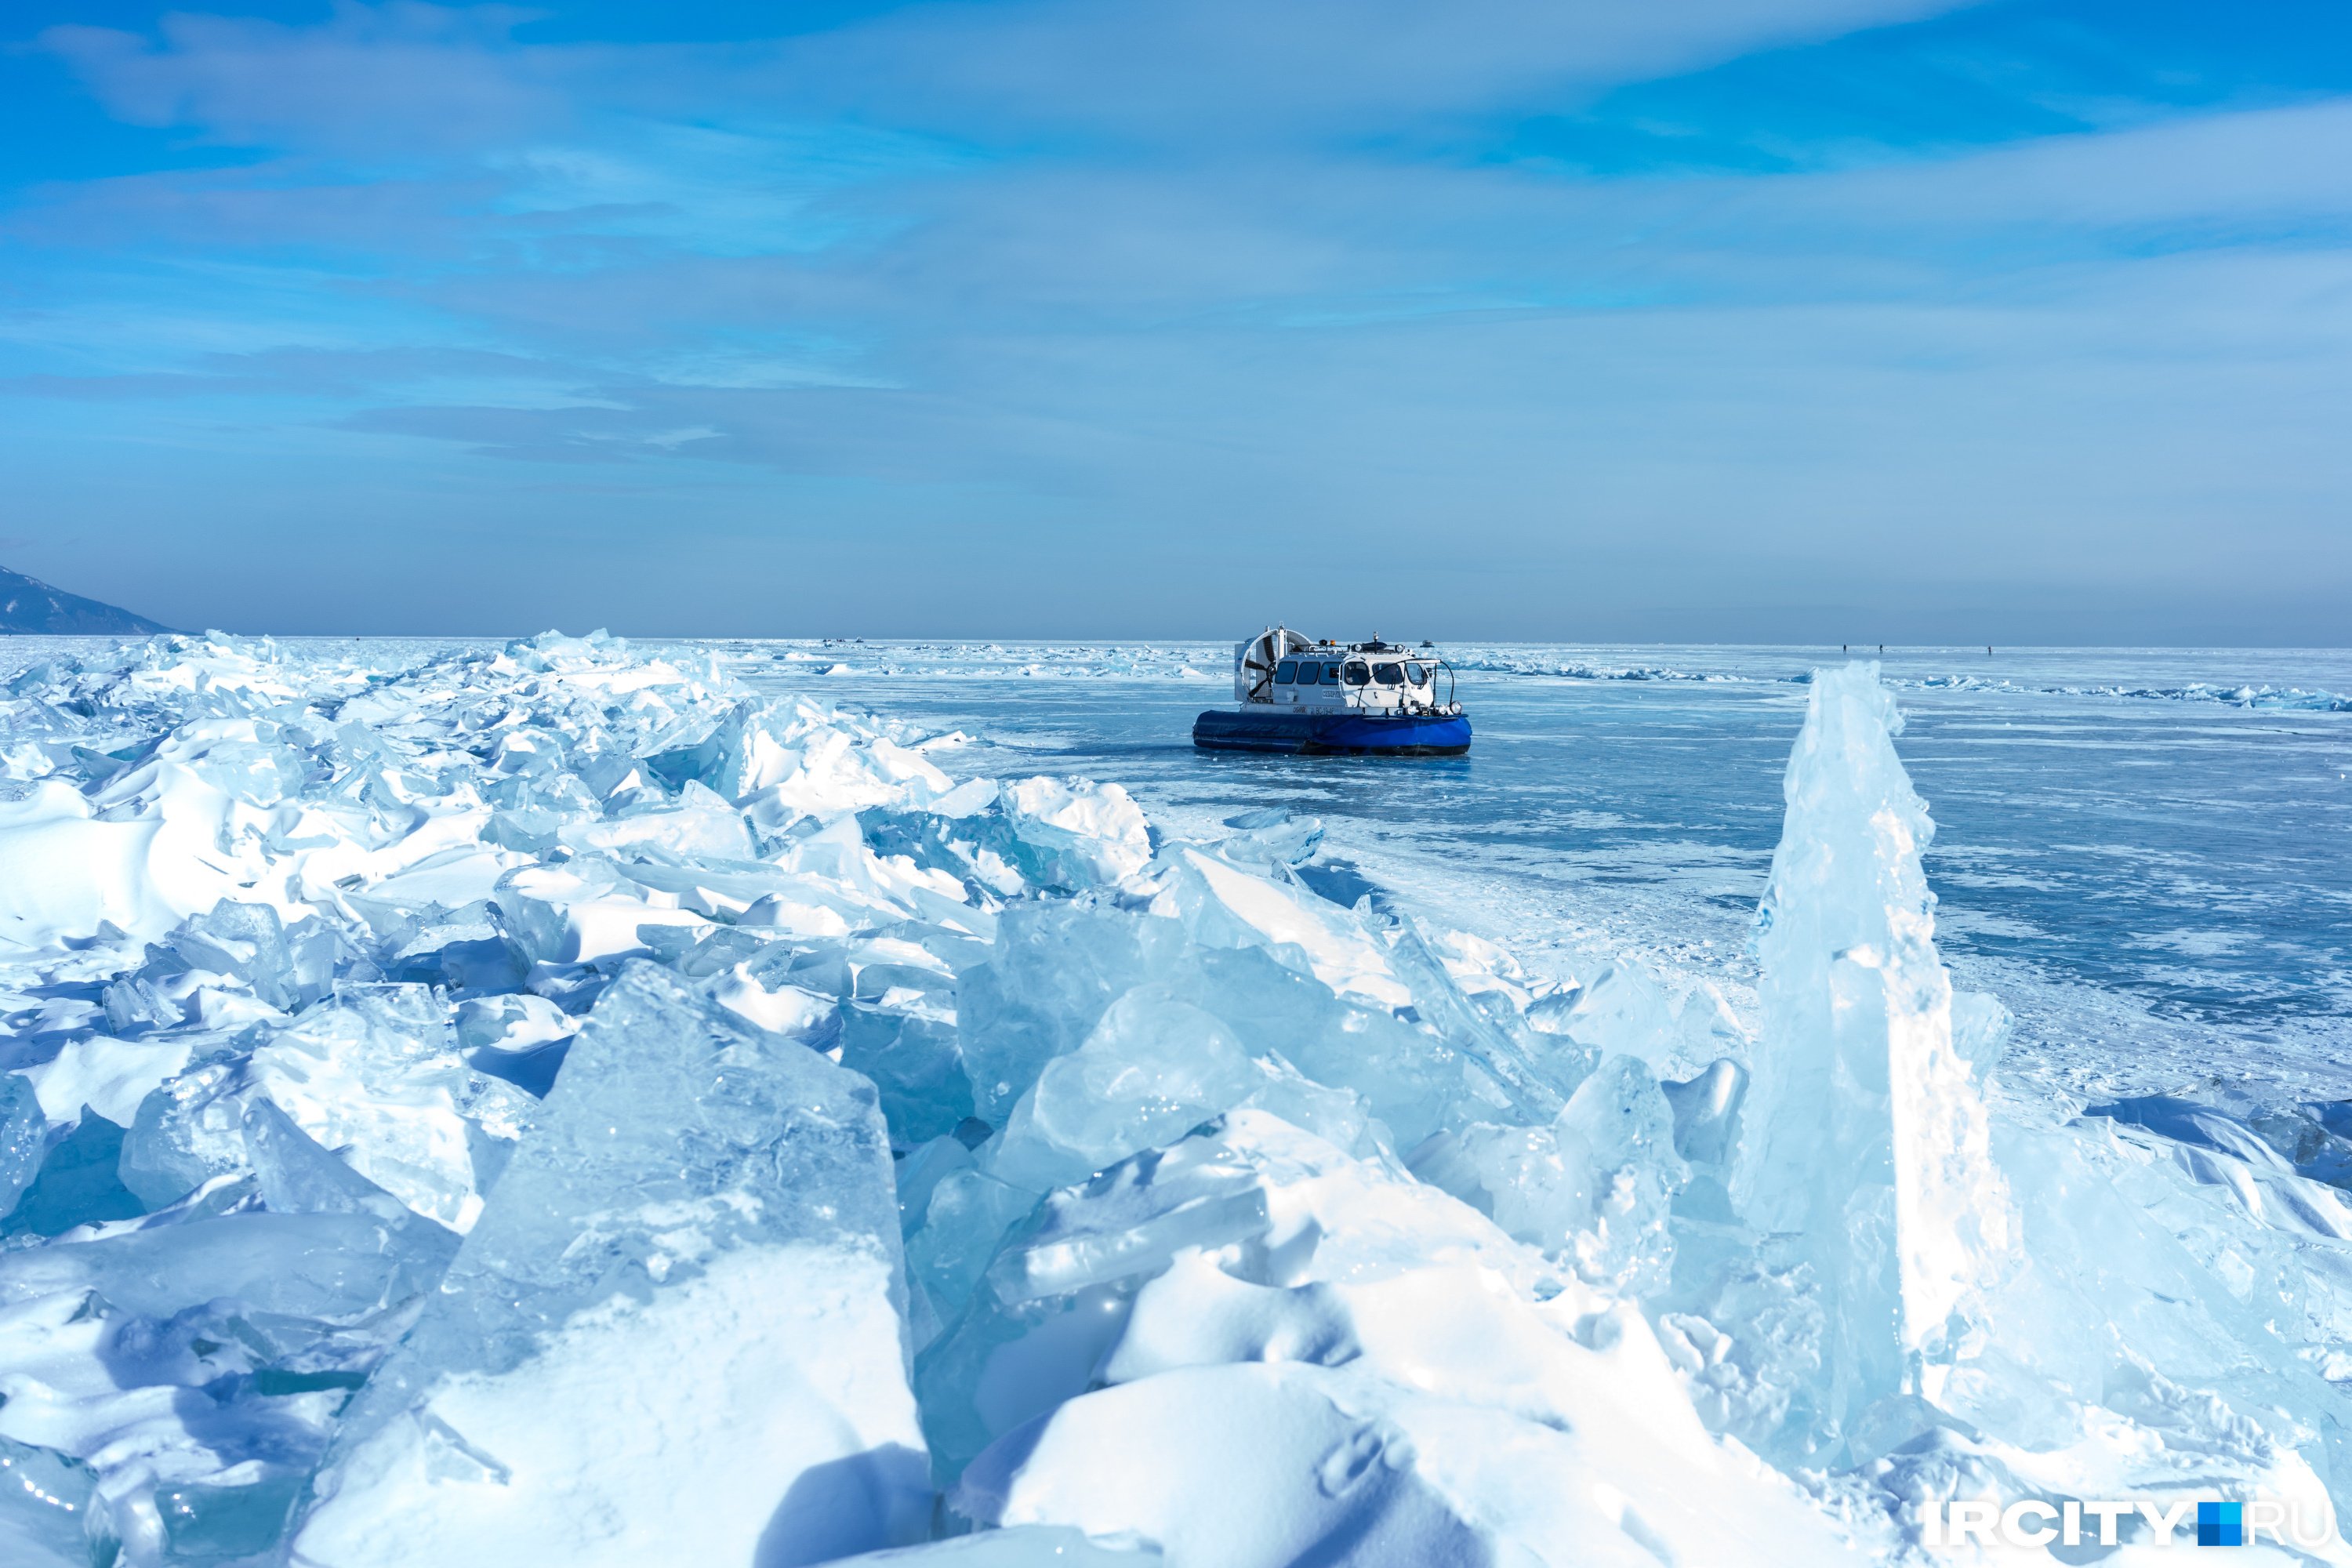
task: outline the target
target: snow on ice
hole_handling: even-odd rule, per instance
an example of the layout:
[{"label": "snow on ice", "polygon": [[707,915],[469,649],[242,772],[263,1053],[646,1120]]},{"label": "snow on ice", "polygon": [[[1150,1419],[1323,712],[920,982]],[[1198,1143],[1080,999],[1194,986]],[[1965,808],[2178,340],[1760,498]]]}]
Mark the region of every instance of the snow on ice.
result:
[{"label": "snow on ice", "polygon": [[[1901,721],[1870,665],[1819,673],[1787,778],[1787,826],[1758,923],[1761,1008],[1741,1017],[1706,978],[1611,965],[1581,986],[1536,983],[1493,944],[1317,897],[1299,878],[1321,829],[1277,808],[1200,842],[1163,837],[1115,783],[953,778],[944,739],[739,686],[720,664],[558,636],[393,661],[212,636],[52,657],[10,680],[0,733],[0,1557],[23,1564],[1723,1564],[1962,1562],[1994,1549],[1930,1545],[1948,1503],[2233,1498],[2321,1510],[2351,1493],[2352,1113],[2145,1098],[2020,1121],[1988,1109],[2006,1016],[1947,978],[1919,855],[1933,827],[1894,750]],[[2316,1547],[2254,1546],[2278,1561],[2352,1562],[2331,1531]],[[2161,1548],[2146,1528],[2105,1552],[2121,1565]]]}]

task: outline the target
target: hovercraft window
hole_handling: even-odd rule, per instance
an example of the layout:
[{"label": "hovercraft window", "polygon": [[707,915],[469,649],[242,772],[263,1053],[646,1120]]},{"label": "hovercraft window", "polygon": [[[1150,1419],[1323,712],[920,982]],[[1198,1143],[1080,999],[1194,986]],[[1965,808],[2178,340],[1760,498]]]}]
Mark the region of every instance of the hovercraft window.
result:
[{"label": "hovercraft window", "polygon": [[1404,672],[1407,681],[1413,686],[1422,686],[1428,682],[1428,672],[1423,666],[1418,663],[1409,663],[1404,666]]},{"label": "hovercraft window", "polygon": [[1403,679],[1402,671],[1399,664],[1391,662],[1382,662],[1372,666],[1372,675],[1377,683],[1385,686],[1394,686],[1402,683]]},{"label": "hovercraft window", "polygon": [[1339,666],[1332,664],[1321,665],[1321,684],[1335,685],[1339,684]]},{"label": "hovercraft window", "polygon": [[1369,683],[1370,678],[1369,669],[1362,662],[1350,660],[1344,667],[1343,678],[1347,685],[1360,687]]},{"label": "hovercraft window", "polygon": [[1278,665],[1273,678],[1276,684],[1293,684],[1296,679],[1297,668],[1297,661],[1286,659]]}]

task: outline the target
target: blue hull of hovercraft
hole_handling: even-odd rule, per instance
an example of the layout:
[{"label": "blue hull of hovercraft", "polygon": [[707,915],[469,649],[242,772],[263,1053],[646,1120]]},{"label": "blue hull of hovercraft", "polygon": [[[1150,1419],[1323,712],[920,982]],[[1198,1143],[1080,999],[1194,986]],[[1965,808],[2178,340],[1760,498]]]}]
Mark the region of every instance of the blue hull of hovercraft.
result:
[{"label": "blue hull of hovercraft", "polygon": [[1213,710],[1200,713],[1192,732],[1195,745],[1204,749],[1288,753],[1450,756],[1467,752],[1473,733],[1467,718],[1460,715],[1368,716],[1359,712],[1335,713],[1276,710],[1255,713]]}]

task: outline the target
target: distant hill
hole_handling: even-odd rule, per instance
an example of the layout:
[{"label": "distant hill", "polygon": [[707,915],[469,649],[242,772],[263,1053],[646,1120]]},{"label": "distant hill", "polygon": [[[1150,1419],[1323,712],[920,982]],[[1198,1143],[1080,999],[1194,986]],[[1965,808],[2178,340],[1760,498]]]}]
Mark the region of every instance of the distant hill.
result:
[{"label": "distant hill", "polygon": [[0,567],[0,634],[96,635],[148,635],[171,630],[158,623],[110,605],[68,593],[24,574]]}]

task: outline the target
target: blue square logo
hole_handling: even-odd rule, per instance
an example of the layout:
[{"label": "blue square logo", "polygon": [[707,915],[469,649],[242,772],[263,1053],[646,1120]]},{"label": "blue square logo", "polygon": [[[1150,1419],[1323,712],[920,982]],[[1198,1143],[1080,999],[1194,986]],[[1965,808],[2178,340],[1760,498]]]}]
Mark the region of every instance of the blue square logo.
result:
[{"label": "blue square logo", "polygon": [[2198,1506],[2198,1545],[2202,1546],[2240,1546],[2243,1544],[2242,1503],[2235,1501],[2200,1501]]}]

